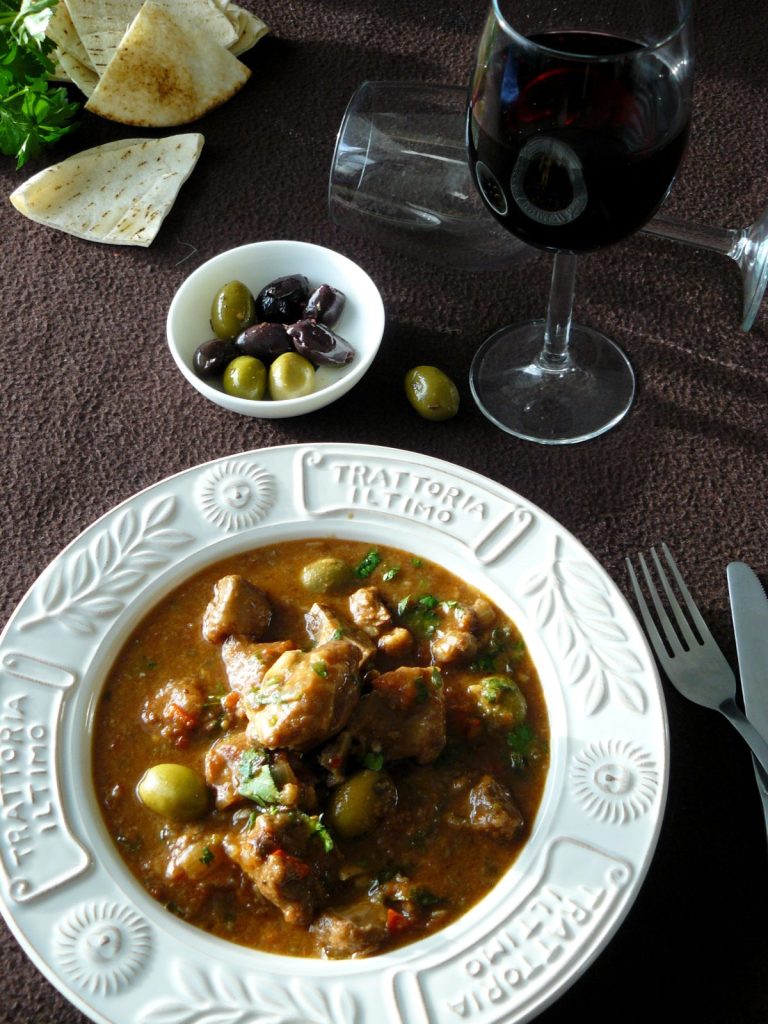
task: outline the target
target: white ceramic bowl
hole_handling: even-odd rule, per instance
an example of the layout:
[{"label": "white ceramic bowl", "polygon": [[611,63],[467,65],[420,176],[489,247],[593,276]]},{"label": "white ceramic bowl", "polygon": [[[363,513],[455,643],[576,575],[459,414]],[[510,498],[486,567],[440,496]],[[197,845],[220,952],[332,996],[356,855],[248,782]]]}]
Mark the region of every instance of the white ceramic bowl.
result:
[{"label": "white ceramic bowl", "polygon": [[[328,405],[350,390],[365,374],[378,351],[384,328],[384,307],[379,291],[367,273],[350,259],[330,249],[302,241],[272,240],[248,244],[220,253],[192,272],[174,295],[167,318],[167,339],[174,360],[187,381],[210,401],[237,413],[258,418],[279,418],[303,415]],[[203,380],[193,371],[193,356],[198,345],[214,336],[210,324],[211,303],[218,290],[229,281],[238,280],[247,285],[255,295],[272,280],[292,274],[303,274],[313,288],[325,283],[342,291],[347,299],[341,318],[333,329],[355,349],[355,358],[344,368],[319,367],[316,376],[317,387],[311,394],[294,399],[254,401],[227,395],[217,381]]]}]

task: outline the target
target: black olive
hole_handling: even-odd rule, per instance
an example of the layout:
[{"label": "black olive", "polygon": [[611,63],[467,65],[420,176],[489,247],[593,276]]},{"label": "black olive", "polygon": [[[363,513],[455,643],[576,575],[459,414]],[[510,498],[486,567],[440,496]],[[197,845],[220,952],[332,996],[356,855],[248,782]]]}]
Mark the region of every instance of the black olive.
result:
[{"label": "black olive", "polygon": [[239,334],[235,341],[235,345],[239,353],[253,356],[267,362],[281,354],[292,350],[292,343],[283,324],[262,322],[251,326]]},{"label": "black olive", "polygon": [[343,310],[346,298],[343,292],[327,284],[321,284],[308,299],[304,312],[304,319],[315,319],[329,327],[333,326],[338,320]]},{"label": "black olive", "polygon": [[274,280],[264,287],[259,293],[256,300],[256,307],[258,319],[269,322],[287,324],[296,322],[302,317],[309,294],[309,286],[307,278],[301,275],[292,275]]},{"label": "black olive", "polygon": [[287,332],[291,339],[296,352],[318,365],[327,365],[338,366],[348,364],[354,357],[354,350],[349,343],[323,324],[310,320],[304,320],[287,327]]},{"label": "black olive", "polygon": [[230,361],[237,356],[238,352],[233,342],[228,339],[214,338],[199,345],[193,356],[193,367],[196,374],[203,379],[211,378],[222,373]]}]

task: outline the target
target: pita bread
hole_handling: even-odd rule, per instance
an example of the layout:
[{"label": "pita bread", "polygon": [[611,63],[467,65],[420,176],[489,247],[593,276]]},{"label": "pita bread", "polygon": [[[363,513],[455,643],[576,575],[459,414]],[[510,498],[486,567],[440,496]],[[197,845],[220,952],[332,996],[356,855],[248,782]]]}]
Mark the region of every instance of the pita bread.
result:
[{"label": "pita bread", "polygon": [[69,10],[64,0],[58,0],[54,8],[46,29],[46,34],[57,46],[58,51],[68,53],[81,64],[93,70],[93,66],[87,51],[81,40],[70,14]]},{"label": "pita bread", "polygon": [[[142,0],[67,0],[73,26],[82,45],[89,55],[90,62],[100,76],[105,72],[129,27],[142,7]],[[156,6],[162,7],[185,24],[193,25],[207,32],[211,41],[225,47],[232,45],[237,40],[238,30],[213,0],[153,0]]]},{"label": "pita bread", "polygon": [[225,48],[211,41],[207,32],[184,22],[165,9],[147,0],[137,14],[87,103],[86,109],[105,118],[132,125],[165,127],[187,123],[199,118],[234,95],[250,77],[250,70]]},{"label": "pita bread", "polygon": [[238,56],[250,49],[265,35],[269,33],[270,29],[259,17],[233,3],[227,9],[227,15],[237,27],[238,36],[234,43],[229,47],[231,53]]},{"label": "pita bread", "polygon": [[70,81],[80,89],[86,97],[90,97],[97,85],[99,80],[97,73],[90,67],[78,60],[71,52],[57,48],[54,52],[57,63],[57,69],[61,69],[65,80]]},{"label": "pita bread", "polygon": [[32,220],[88,240],[114,244],[146,246],[151,244],[182,186],[195,166],[204,142],[202,134],[191,133],[156,139],[130,139],[117,141],[93,148],[43,170],[18,187],[10,196],[10,201],[19,212]]}]

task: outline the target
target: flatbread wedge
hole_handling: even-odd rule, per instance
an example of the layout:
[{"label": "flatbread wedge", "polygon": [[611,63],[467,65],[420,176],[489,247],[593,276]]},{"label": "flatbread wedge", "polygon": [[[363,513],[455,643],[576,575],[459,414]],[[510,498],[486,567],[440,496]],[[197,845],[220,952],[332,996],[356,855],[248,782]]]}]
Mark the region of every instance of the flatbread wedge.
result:
[{"label": "flatbread wedge", "polygon": [[10,201],[19,212],[34,221],[90,241],[123,245],[149,246],[154,239],[165,217],[172,207],[180,189],[197,163],[204,141],[202,134],[190,133],[155,139],[126,139],[105,144],[83,152],[45,169],[26,181],[11,194]]},{"label": "flatbread wedge", "polygon": [[[71,16],[71,24],[83,48],[87,51],[92,65],[99,75],[103,74],[119,46],[124,34],[142,7],[142,0],[67,0],[67,8]],[[237,28],[213,0],[154,0],[157,6],[163,7],[186,24],[191,24],[205,31],[212,40],[228,48],[237,38]]]},{"label": "flatbread wedge", "polygon": [[250,70],[224,47],[212,40],[207,32],[183,21],[165,9],[147,0],[139,11],[86,104],[86,109],[101,116],[122,123],[140,126],[165,127],[192,122],[230,98],[243,86],[250,76]]}]

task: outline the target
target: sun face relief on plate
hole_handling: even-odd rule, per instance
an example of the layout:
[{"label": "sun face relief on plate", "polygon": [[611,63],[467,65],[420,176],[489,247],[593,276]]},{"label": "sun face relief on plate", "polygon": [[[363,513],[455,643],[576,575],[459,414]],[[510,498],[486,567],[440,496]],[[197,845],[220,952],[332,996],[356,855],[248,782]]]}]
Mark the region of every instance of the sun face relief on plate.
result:
[{"label": "sun face relief on plate", "polygon": [[[523,497],[457,466],[412,453],[356,445],[299,445],[246,453],[193,469],[159,483],[108,514],[69,546],[24,598],[0,639],[0,731],[12,740],[0,769],[0,835],[4,839],[0,889],[4,917],[54,982],[87,1014],[119,1024],[183,1021],[194,1011],[201,1021],[270,1010],[276,1020],[374,1020],[390,1024],[428,1019],[439,1024],[470,1015],[482,1024],[528,1020],[566,988],[606,943],[637,894],[654,849],[666,792],[667,760],[664,709],[656,671],[633,615],[607,576],[571,535]],[[372,959],[326,962],[252,952],[193,929],[147,897],[123,866],[99,817],[87,756],[95,702],[118,649],[155,601],[206,565],[268,543],[324,535],[394,546],[422,554],[477,586],[510,615],[522,632],[544,687],[551,728],[551,762],[548,780],[530,840],[513,866],[488,897],[444,931]],[[564,637],[593,620],[592,592],[600,595],[600,619],[624,638],[633,655],[633,678],[645,700],[604,699],[586,707],[579,685],[570,685]],[[165,557],[129,579],[110,611],[100,600],[116,581],[115,570],[98,570],[105,551],[119,549],[126,525],[170,505],[174,512],[164,525],[187,539]],[[256,480],[263,474],[278,483],[258,518],[232,530],[206,516],[199,500],[213,481]],[[78,565],[94,564],[93,599],[102,612],[93,631],[73,632],[57,616],[40,616],[55,578],[77,580]],[[547,585],[556,589],[562,566],[590,583],[583,604],[570,606],[564,634],[557,607],[544,616],[533,580],[547,566]],[[472,551],[477,527],[489,529],[504,505],[529,516],[529,525],[486,561]],[[444,522],[426,512],[415,518],[397,510],[417,478],[423,493],[461,503],[461,495],[471,495],[474,514]],[[53,840],[67,832],[90,866],[64,875],[50,857],[40,825],[54,822]],[[307,506],[294,484],[303,471],[322,492],[323,478],[336,489],[331,503]],[[139,962],[117,981],[107,962],[120,943],[137,944]],[[63,939],[61,952],[51,956],[49,930],[52,920]],[[151,933],[152,949],[168,953],[144,957],[143,921]],[[62,710],[51,719],[51,686],[57,686]],[[353,472],[359,486],[339,492],[339,479]],[[608,666],[606,695],[620,693]],[[104,908],[124,907],[113,922]],[[11,831],[15,837],[16,860],[8,854]]]}]

